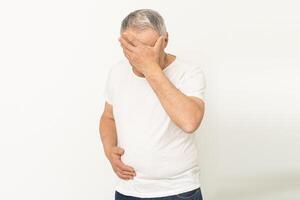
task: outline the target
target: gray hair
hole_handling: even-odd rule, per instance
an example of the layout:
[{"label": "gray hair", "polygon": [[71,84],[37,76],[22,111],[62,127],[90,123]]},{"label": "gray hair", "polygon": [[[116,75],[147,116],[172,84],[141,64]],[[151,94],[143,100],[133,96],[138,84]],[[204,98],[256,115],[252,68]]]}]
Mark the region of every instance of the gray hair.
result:
[{"label": "gray hair", "polygon": [[158,12],[151,9],[140,9],[134,11],[130,13],[123,19],[120,32],[122,33],[124,31],[128,28],[140,28],[138,29],[150,28],[154,29],[160,35],[162,35],[167,32],[164,20],[160,14]]}]

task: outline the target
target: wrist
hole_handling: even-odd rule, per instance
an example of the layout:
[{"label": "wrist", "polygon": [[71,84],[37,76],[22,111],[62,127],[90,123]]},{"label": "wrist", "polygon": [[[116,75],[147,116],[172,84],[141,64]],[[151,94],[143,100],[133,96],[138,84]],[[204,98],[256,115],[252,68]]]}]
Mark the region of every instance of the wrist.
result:
[{"label": "wrist", "polygon": [[150,67],[146,67],[146,69],[144,73],[144,76],[147,78],[153,76],[158,73],[162,72],[162,70],[160,66],[158,65],[160,64],[154,63],[150,65],[148,66]]},{"label": "wrist", "polygon": [[105,145],[104,148],[104,152],[107,158],[109,159],[110,158],[110,154],[111,150],[113,147],[113,145]]}]

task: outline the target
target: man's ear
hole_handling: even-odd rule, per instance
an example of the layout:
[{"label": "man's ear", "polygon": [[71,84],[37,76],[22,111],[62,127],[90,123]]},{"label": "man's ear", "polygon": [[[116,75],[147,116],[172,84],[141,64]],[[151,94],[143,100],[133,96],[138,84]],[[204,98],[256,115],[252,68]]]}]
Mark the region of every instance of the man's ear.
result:
[{"label": "man's ear", "polygon": [[164,40],[164,44],[163,49],[165,49],[168,43],[168,33],[167,31],[164,35],[165,39]]}]

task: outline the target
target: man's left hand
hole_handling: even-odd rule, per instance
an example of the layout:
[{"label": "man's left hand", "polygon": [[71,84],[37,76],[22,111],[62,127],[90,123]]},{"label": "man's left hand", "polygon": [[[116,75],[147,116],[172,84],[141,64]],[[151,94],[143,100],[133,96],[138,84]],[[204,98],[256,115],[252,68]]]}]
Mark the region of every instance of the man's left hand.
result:
[{"label": "man's left hand", "polygon": [[152,71],[156,69],[160,68],[160,61],[161,57],[163,54],[164,36],[160,36],[157,40],[154,46],[145,45],[131,34],[127,33],[123,33],[119,40],[123,49],[124,54],[131,64],[140,72],[145,76]]}]

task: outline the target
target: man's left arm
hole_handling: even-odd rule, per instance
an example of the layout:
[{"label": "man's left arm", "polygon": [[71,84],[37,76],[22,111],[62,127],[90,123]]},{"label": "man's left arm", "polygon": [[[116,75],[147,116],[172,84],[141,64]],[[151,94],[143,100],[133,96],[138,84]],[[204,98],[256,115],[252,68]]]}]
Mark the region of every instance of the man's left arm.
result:
[{"label": "man's left arm", "polygon": [[152,70],[144,74],[148,82],[156,94],[160,101],[163,107],[173,122],[187,133],[192,133],[200,126],[204,113],[205,108],[205,104],[203,100],[194,96],[188,96],[178,89],[174,85],[163,72],[160,67],[153,67]]},{"label": "man's left arm", "polygon": [[193,94],[191,95],[186,95],[174,86],[170,80],[165,75],[159,65],[159,57],[162,52],[162,48],[165,47],[164,41],[164,37],[160,36],[153,47],[144,45],[132,35],[123,33],[119,39],[124,53],[127,58],[139,71],[143,73],[146,79],[156,94],[166,112],[174,123],[187,133],[193,133],[199,126],[202,120],[204,113],[204,101],[196,97],[191,97],[202,95],[203,88],[198,89],[198,77],[193,75],[184,85],[185,94]]}]

